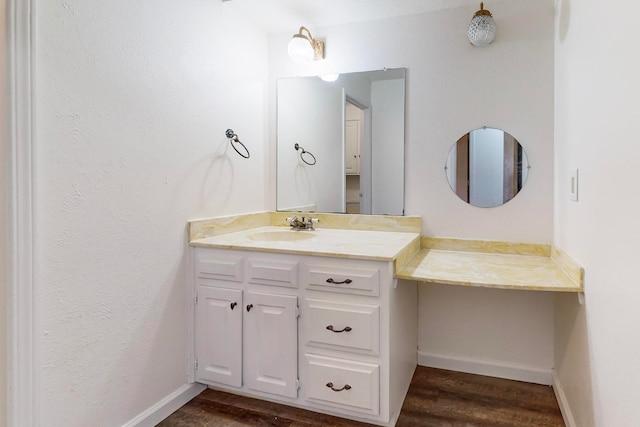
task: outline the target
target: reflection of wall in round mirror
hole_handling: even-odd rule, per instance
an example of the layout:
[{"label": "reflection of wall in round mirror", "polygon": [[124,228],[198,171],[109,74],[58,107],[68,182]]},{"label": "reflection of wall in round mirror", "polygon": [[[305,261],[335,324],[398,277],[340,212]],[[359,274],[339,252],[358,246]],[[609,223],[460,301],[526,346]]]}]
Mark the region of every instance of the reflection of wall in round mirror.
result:
[{"label": "reflection of wall in round mirror", "polygon": [[505,131],[498,129],[484,127],[472,131],[462,136],[452,147],[447,158],[445,169],[447,179],[452,190],[464,201],[476,207],[494,207],[502,205],[515,197],[522,188],[526,180],[530,166],[524,149],[514,137]]}]

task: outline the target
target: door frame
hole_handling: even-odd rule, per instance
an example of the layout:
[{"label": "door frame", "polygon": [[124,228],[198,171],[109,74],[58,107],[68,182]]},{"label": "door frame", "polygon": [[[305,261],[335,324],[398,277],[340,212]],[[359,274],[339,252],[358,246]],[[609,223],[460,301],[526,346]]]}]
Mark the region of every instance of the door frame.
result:
[{"label": "door frame", "polygon": [[7,425],[38,426],[39,422],[38,317],[36,302],[36,283],[34,279],[35,256],[34,225],[35,203],[34,137],[33,78],[35,50],[33,44],[35,40],[35,0],[6,0],[5,8],[6,12],[5,24],[7,40],[5,50],[7,63],[6,88],[8,158],[7,171],[7,205],[8,218],[7,241],[7,302],[8,306],[7,351]]}]

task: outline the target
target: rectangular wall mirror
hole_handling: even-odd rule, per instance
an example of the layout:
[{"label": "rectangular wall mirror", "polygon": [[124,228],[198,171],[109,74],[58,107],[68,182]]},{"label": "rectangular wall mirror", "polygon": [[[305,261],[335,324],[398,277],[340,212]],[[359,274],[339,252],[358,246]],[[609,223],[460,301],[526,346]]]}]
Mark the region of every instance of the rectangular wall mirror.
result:
[{"label": "rectangular wall mirror", "polygon": [[284,78],[277,80],[277,211],[290,211],[400,215],[404,215],[404,179],[405,69],[382,70],[341,74],[333,81],[327,81],[329,76]]}]

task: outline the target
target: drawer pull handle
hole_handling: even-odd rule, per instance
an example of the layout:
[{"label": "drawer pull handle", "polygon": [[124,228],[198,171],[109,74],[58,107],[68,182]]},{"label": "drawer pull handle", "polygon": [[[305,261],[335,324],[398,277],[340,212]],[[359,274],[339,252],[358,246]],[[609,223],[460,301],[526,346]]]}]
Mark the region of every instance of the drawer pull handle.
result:
[{"label": "drawer pull handle", "polygon": [[332,382],[330,382],[326,384],[326,387],[330,388],[335,392],[339,392],[345,390],[350,390],[351,388],[351,386],[349,384],[345,384],[342,388],[338,389],[334,388],[334,386]]},{"label": "drawer pull handle", "polygon": [[326,329],[331,331],[335,333],[349,332],[353,329],[351,327],[347,326],[343,329],[339,330],[335,330],[333,326],[334,325],[330,325],[326,326]]},{"label": "drawer pull handle", "polygon": [[352,283],[352,280],[350,279],[346,279],[343,281],[336,281],[332,278],[330,278],[326,280],[327,283],[336,284],[348,284]]},{"label": "drawer pull handle", "polygon": [[232,302],[230,305],[231,310],[235,310],[233,309],[237,306],[237,302]]},{"label": "drawer pull handle", "polygon": [[253,307],[253,304],[250,304],[246,306],[246,309],[248,313]]}]

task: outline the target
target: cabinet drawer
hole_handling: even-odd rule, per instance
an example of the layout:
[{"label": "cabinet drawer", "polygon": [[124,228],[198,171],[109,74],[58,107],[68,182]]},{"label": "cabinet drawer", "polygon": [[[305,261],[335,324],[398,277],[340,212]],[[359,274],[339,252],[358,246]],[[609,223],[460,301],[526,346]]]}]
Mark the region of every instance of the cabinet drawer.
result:
[{"label": "cabinet drawer", "polygon": [[374,415],[379,415],[379,365],[327,357],[309,354],[305,354],[308,375],[303,384],[303,388],[308,401]]},{"label": "cabinet drawer", "polygon": [[256,259],[250,258],[248,261],[248,279],[249,283],[293,288],[298,288],[298,267],[299,263],[290,261],[276,261],[264,259]]},{"label": "cabinet drawer", "polygon": [[239,255],[225,254],[221,255],[219,252],[197,251],[195,258],[195,270],[197,278],[208,279],[212,279],[237,282],[242,282],[243,257]]},{"label": "cabinet drawer", "polygon": [[380,308],[376,305],[344,304],[312,299],[305,299],[302,316],[306,337],[306,344],[312,346],[375,355],[379,354],[379,320]]},{"label": "cabinet drawer", "polygon": [[305,279],[307,289],[343,293],[375,296],[379,296],[380,280],[380,274],[378,269],[369,269],[322,265],[309,264],[305,266]]}]

